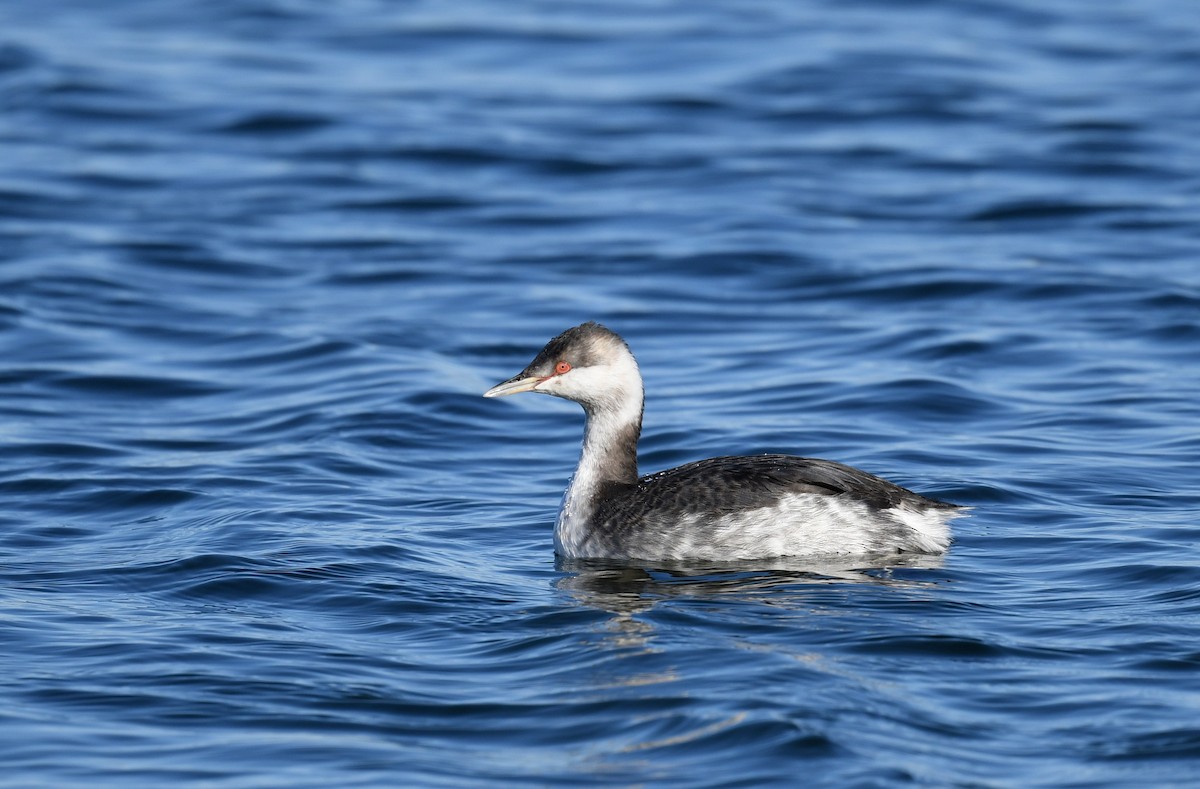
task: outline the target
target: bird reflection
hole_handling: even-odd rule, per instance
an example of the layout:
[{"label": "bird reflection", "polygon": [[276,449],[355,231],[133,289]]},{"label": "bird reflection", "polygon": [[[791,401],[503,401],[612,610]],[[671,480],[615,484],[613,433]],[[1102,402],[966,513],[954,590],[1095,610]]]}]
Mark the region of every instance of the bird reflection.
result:
[{"label": "bird reflection", "polygon": [[557,580],[556,587],[569,594],[582,604],[612,613],[629,615],[648,611],[660,600],[676,598],[709,598],[730,597],[776,605],[797,601],[788,591],[801,591],[807,587],[835,584],[869,584],[909,589],[932,588],[937,584],[931,580],[909,577],[896,571],[940,569],[944,563],[944,555],[911,554],[880,557],[877,563],[860,556],[820,561],[784,558],[747,564],[668,565],[655,567],[605,561],[558,558],[555,569],[568,574]]},{"label": "bird reflection", "polygon": [[[939,585],[923,571],[941,569],[944,556],[911,555],[881,557],[876,563],[859,556],[822,562],[782,559],[746,565],[661,566],[653,567],[593,560],[557,559],[555,568],[564,574],[554,582],[557,589],[570,595],[579,604],[610,614],[595,630],[600,637],[595,645],[614,650],[614,656],[624,658],[660,652],[654,641],[658,625],[650,612],[659,602],[680,600],[729,601],[784,608],[805,614],[820,614],[826,607],[813,592],[839,584],[865,584],[907,590],[929,590]],[[628,687],[672,683],[681,678],[673,665],[654,672],[621,672],[619,665],[633,666],[619,659],[603,679],[593,678],[599,685]]]}]

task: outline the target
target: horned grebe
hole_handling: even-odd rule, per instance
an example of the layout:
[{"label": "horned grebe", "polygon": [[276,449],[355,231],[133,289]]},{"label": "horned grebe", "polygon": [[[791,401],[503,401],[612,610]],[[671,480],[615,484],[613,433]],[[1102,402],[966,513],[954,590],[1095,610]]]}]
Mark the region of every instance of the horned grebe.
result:
[{"label": "horned grebe", "polygon": [[637,451],[643,412],[643,384],[635,358],[622,337],[593,321],[570,329],[551,340],[521,373],[483,393],[486,398],[532,391],[576,401],[585,409],[586,423],[580,461],[566,491],[555,527],[555,552],[566,558],[729,561],[793,556],[876,555],[905,552],[942,554],[951,542],[947,521],[965,513],[965,508],[923,496],[855,468],[830,461],[781,455],[710,458],[638,478]]}]

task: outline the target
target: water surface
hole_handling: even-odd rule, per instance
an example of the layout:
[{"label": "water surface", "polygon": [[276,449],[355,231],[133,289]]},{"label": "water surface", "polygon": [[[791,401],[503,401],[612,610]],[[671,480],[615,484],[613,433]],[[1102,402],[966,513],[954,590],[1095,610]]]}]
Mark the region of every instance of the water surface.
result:
[{"label": "water surface", "polygon": [[[1200,775],[1200,572],[1198,519],[1200,250],[1200,13],[1188,2],[887,4],[765,1],[725,6],[680,3],[84,2],[0,5],[0,753],[4,786],[350,787],[543,785],[1192,786]],[[717,454],[783,452],[837,459],[974,508],[947,557],[885,564],[773,562],[737,567],[622,567],[554,562],[550,527],[577,454],[582,418],[573,405],[538,397],[488,402],[479,393],[519,370],[552,334],[594,318],[628,338],[647,378],[643,472]]]}]

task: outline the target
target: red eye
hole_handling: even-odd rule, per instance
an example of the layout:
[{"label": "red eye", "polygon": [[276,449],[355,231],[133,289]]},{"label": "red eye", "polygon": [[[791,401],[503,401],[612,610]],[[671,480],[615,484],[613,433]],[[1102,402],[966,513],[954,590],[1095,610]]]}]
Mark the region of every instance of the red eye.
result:
[{"label": "red eye", "polygon": [[563,374],[569,372],[572,368],[571,364],[564,360],[558,362],[555,368],[555,374]]}]

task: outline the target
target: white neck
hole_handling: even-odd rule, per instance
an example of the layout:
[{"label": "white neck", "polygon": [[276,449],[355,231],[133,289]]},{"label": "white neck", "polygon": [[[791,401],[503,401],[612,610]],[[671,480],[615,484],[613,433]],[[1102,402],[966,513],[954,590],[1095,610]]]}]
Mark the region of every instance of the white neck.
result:
[{"label": "white neck", "polygon": [[592,370],[582,369],[578,371],[603,379],[605,386],[591,391],[600,391],[604,394],[593,401],[583,403],[587,416],[579,463],[565,494],[555,530],[556,549],[564,556],[577,555],[577,549],[586,538],[603,487],[607,484],[634,484],[637,480],[637,442],[640,435],[644,397],[641,379],[636,365],[631,356],[619,363]]}]

